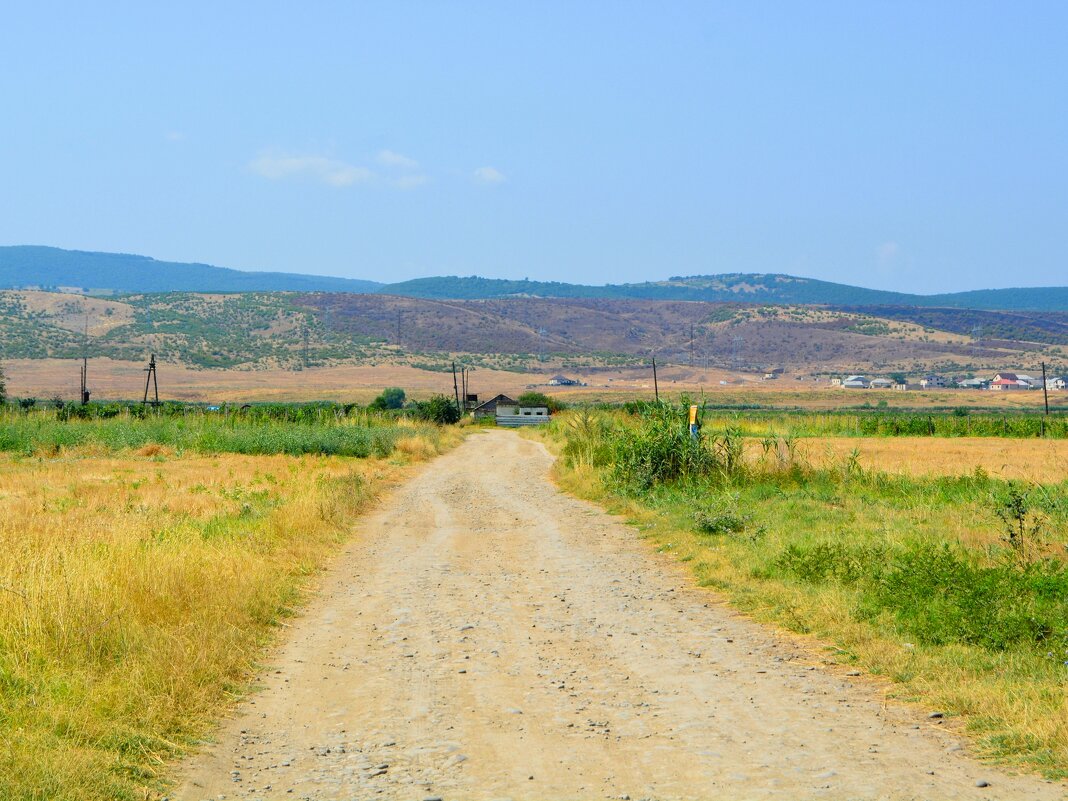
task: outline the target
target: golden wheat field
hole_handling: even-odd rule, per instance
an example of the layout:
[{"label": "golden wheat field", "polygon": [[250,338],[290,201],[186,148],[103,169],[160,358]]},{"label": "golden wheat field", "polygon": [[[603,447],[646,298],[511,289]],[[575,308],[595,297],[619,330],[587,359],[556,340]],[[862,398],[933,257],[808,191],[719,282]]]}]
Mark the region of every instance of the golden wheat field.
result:
[{"label": "golden wheat field", "polygon": [[992,477],[1040,483],[1057,483],[1068,479],[1068,440],[985,438],[899,437],[822,437],[797,440],[795,446],[798,456],[814,466],[827,466],[851,459],[854,453],[859,466],[869,470],[918,476],[933,475],[966,475],[980,469]]},{"label": "golden wheat field", "polygon": [[0,455],[0,799],[143,798],[158,791],[168,763],[206,733],[223,708],[240,694],[277,623],[299,605],[308,581],[346,535],[360,506],[403,471],[403,464],[437,454],[439,444],[414,436],[400,439],[390,460],[272,456],[176,456],[154,444],[125,455],[94,455],[90,448],[52,458]]}]

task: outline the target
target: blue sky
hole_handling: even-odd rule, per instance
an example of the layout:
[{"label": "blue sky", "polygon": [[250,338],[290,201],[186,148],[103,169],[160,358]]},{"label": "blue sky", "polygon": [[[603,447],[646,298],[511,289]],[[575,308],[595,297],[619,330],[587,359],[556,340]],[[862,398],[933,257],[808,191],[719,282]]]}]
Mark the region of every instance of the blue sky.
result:
[{"label": "blue sky", "polygon": [[781,272],[884,288],[925,292],[985,287],[1068,284],[1068,4],[1061,2],[413,3],[40,3],[10,4],[0,29],[0,244],[44,244],[239,267],[397,280],[425,275],[454,274],[606,283],[723,272]]}]

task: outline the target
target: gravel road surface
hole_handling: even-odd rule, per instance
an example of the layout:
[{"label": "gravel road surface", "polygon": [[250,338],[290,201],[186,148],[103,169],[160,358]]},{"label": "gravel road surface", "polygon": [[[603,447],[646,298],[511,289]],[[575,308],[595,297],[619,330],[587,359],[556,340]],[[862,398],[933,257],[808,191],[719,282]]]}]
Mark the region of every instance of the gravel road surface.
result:
[{"label": "gravel road surface", "polygon": [[262,688],[221,729],[217,743],[185,764],[177,799],[310,799],[319,800],[644,799],[1064,799],[1066,787],[1030,777],[1014,777],[972,760],[942,722],[917,709],[884,702],[874,684],[823,663],[814,651],[730,611],[667,556],[657,554],[629,528],[592,505],[563,495],[548,479],[551,458],[542,446],[504,430],[473,434],[463,445],[427,465],[359,522],[354,538],[332,567],[316,600],[294,624],[262,676]]}]

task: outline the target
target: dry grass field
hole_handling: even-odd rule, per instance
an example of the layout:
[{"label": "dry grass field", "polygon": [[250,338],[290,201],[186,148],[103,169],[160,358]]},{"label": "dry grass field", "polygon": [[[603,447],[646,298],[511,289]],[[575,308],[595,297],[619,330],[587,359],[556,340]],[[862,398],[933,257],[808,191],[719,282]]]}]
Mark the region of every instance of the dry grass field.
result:
[{"label": "dry grass field", "polygon": [[[211,370],[161,363],[159,369],[161,398],[214,403],[326,400],[367,403],[388,386],[400,386],[417,399],[437,393],[452,394],[452,374],[401,365],[342,365],[301,370]],[[798,382],[792,374],[775,381],[762,381],[757,374],[667,365],[657,371],[661,398],[674,400],[684,393],[714,405],[752,405],[820,411],[867,405],[919,409],[959,407],[1036,411],[1042,407],[1042,392],[988,392],[949,390],[906,392],[840,389],[806,375]],[[617,403],[639,398],[652,399],[654,391],[651,369],[620,368],[592,370],[563,368],[530,373],[477,369],[471,373],[471,391],[487,398],[502,392],[514,396],[533,384],[566,402],[591,403]],[[46,359],[4,361],[10,396],[73,399],[77,396],[80,364],[72,360]],[[139,399],[144,389],[144,364],[100,358],[89,360],[90,383],[94,400]],[[547,387],[547,380],[558,371],[582,381],[587,386]],[[1068,392],[1050,393],[1052,410],[1068,412]]]},{"label": "dry grass field", "polygon": [[301,603],[310,579],[346,536],[355,515],[380,489],[401,474],[406,463],[436,455],[455,435],[432,441],[415,434],[398,439],[390,459],[305,456],[177,455],[153,443],[133,452],[109,453],[94,444],[49,457],[0,454],[0,761],[0,799],[132,799],[153,796],[173,759],[208,732],[222,710],[243,693],[255,664],[281,620]]},{"label": "dry grass field", "polygon": [[[817,468],[841,463],[855,455],[859,466],[868,470],[922,477],[939,475],[956,476],[973,474],[980,469],[991,477],[1039,483],[1056,483],[1068,480],[1068,440],[1027,440],[973,437],[967,438],[856,437],[828,437],[796,440],[797,455]],[[750,442],[749,453],[759,453],[759,445]]]}]

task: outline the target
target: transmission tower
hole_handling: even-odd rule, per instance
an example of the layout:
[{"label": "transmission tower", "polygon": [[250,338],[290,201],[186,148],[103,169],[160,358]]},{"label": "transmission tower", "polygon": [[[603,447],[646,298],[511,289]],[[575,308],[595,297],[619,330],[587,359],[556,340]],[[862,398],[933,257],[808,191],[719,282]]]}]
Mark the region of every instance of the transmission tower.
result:
[{"label": "transmission tower", "polygon": [[731,360],[733,365],[737,367],[741,361],[742,351],[744,343],[744,337],[740,336],[734,336],[731,341]]},{"label": "transmission tower", "polygon": [[[147,405],[151,404],[154,408],[160,405],[158,389],[157,372],[157,367],[154,353],[150,358],[149,365],[144,370],[146,373],[146,382],[143,399],[143,405]],[[154,400],[149,400],[149,395],[150,385],[154,395]]]}]

